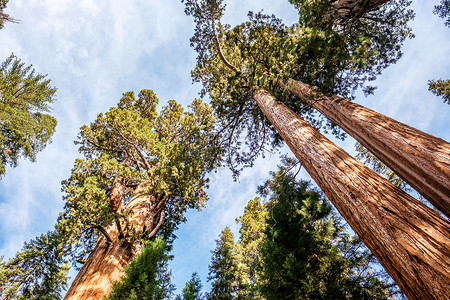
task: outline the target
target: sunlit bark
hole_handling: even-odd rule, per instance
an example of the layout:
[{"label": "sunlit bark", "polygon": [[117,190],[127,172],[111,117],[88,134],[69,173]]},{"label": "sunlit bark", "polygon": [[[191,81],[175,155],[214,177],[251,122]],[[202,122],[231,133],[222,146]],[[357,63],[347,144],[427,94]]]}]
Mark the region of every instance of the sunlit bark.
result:
[{"label": "sunlit bark", "polygon": [[285,105],[276,101],[268,92],[261,90],[254,97],[258,105],[305,168],[352,228],[385,268],[409,299],[450,299],[450,224],[436,213],[365,166],[318,132]]},{"label": "sunlit bark", "polygon": [[409,126],[350,101],[337,96],[326,97],[315,91],[308,85],[298,81],[289,80],[287,86],[291,92],[312,106],[354,138],[416,190],[435,207],[450,218],[450,143]]}]

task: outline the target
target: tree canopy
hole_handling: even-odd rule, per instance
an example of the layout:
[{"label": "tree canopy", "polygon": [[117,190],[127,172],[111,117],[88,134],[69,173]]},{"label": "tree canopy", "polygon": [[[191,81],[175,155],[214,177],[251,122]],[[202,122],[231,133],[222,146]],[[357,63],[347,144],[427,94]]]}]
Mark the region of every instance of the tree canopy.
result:
[{"label": "tree canopy", "polygon": [[[170,244],[172,233],[179,223],[184,221],[184,212],[190,208],[202,209],[208,197],[205,190],[208,186],[207,172],[219,164],[221,152],[215,141],[214,118],[210,107],[199,100],[194,100],[190,107],[190,111],[186,111],[172,99],[157,114],[156,109],[159,100],[151,90],[142,90],[136,99],[133,92],[125,92],[117,107],[111,108],[109,112],[100,115],[88,126],[82,127],[76,144],[80,144],[80,151],[86,158],[76,160],[71,177],[62,183],[66,201],[65,208],[58,221],[58,228],[64,233],[67,250],[78,259],[84,259],[95,244],[99,235],[106,232],[106,228],[114,222],[118,224],[122,223],[122,238],[131,242],[138,241],[155,228],[157,219],[155,214],[154,220],[144,220],[148,226],[140,231],[127,223],[128,217],[132,212],[127,206],[131,199],[138,194],[149,198],[149,203],[164,222],[163,231],[166,236],[166,241]],[[113,209],[110,202],[114,181],[120,179],[123,190],[119,204]]]},{"label": "tree canopy", "polygon": [[[256,155],[270,143],[275,146],[280,143],[280,138],[252,99],[254,92],[262,88],[266,89],[297,113],[317,127],[322,125],[323,119],[316,116],[309,106],[284,90],[284,84],[289,77],[317,87],[321,92],[337,94],[350,99],[357,88],[363,88],[366,93],[371,93],[374,88],[366,85],[367,81],[374,80],[385,68],[399,59],[402,53],[400,49],[405,39],[412,36],[411,30],[406,23],[415,15],[407,8],[409,1],[391,1],[381,7],[374,8],[351,18],[341,18],[335,7],[327,1],[291,1],[299,10],[299,22],[289,27],[284,25],[280,19],[260,13],[248,13],[249,20],[233,28],[220,22],[225,6],[223,1],[205,1],[185,0],[187,14],[193,16],[196,24],[195,32],[190,44],[198,53],[197,64],[193,72],[193,79],[203,84],[202,94],[209,94],[212,99],[212,104],[222,123],[224,142],[229,151],[228,164],[251,164]],[[337,136],[342,137],[338,129],[329,122],[323,125],[326,130],[332,130]],[[241,148],[242,136],[245,136],[245,151],[237,151]]]},{"label": "tree canopy", "polygon": [[51,104],[55,102],[55,95],[56,89],[50,85],[50,81],[45,75],[37,74],[31,65],[27,66],[19,59],[16,56],[12,55],[5,60],[0,67],[0,177],[5,173],[7,165],[14,167],[17,166],[19,158],[23,156],[30,159],[31,161],[35,161],[37,152],[41,151],[50,141],[56,126],[56,119],[49,114],[51,110]]}]

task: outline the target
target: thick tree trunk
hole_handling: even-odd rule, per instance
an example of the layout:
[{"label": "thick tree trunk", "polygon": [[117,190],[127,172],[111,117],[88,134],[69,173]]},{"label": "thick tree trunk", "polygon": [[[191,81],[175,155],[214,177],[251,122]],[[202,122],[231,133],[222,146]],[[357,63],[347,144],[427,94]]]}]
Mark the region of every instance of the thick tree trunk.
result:
[{"label": "thick tree trunk", "polygon": [[312,106],[354,138],[391,169],[445,215],[450,218],[450,143],[387,117],[367,108],[337,96],[327,97],[316,92],[308,85],[298,81],[289,80],[287,86],[290,91]]},{"label": "thick tree trunk", "polygon": [[343,18],[350,18],[359,15],[363,15],[364,12],[373,10],[390,1],[391,0],[337,0],[335,1],[331,1],[331,3],[338,11],[339,15]]},{"label": "thick tree trunk", "polygon": [[254,97],[260,108],[272,123],[304,167],[352,228],[385,268],[409,299],[450,299],[450,224],[430,209],[359,162],[318,132],[285,105],[277,102],[268,92],[261,90]]},{"label": "thick tree trunk", "polygon": [[[110,237],[113,242],[108,244],[105,238],[101,237],[73,282],[64,299],[82,300],[83,299],[102,299],[110,293],[112,287],[112,283],[120,279],[125,266],[141,252],[142,245],[136,242],[132,245],[123,239],[119,239],[118,229],[116,225],[111,225],[108,231]],[[132,212],[128,219],[129,225],[134,227],[135,232],[139,233],[148,230],[153,229],[150,234],[146,234],[148,239],[154,236],[161,226],[164,219],[164,213],[161,214],[157,227],[153,226],[154,216],[164,207],[164,203],[154,201],[156,198],[151,196],[146,193],[147,185],[144,183],[139,185],[131,201],[127,206]]]}]

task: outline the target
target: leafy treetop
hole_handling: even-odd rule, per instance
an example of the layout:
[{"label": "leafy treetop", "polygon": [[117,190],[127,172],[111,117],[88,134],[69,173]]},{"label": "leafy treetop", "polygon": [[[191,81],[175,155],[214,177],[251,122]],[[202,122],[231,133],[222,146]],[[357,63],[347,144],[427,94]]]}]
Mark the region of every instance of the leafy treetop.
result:
[{"label": "leafy treetop", "polygon": [[[322,119],[317,117],[307,105],[290,94],[285,92],[283,83],[289,78],[295,79],[319,88],[323,93],[332,93],[351,98],[354,90],[375,78],[385,68],[399,59],[401,55],[400,48],[404,40],[412,35],[407,23],[413,16],[412,11],[406,9],[410,2],[402,0],[391,1],[383,6],[354,17],[345,19],[340,18],[336,8],[326,0],[308,1],[291,1],[299,10],[299,22],[289,27],[284,25],[281,20],[273,16],[249,12],[249,20],[232,28],[219,22],[225,7],[222,0],[183,0],[186,6],[185,12],[193,17],[196,25],[194,35],[191,39],[191,46],[198,52],[197,65],[192,73],[194,81],[203,83],[202,95],[209,94],[212,99],[212,105],[222,122],[223,143],[228,147],[229,155],[226,160],[230,165],[237,164],[249,165],[269,141],[275,146],[280,144],[280,138],[252,99],[255,91],[263,88],[273,93],[277,98],[317,127],[321,125]],[[240,150],[242,141],[241,135],[245,135],[246,151]],[[365,86],[364,91],[370,94],[374,88]],[[338,130],[333,130],[335,134],[341,137]],[[331,124],[326,124],[325,129],[330,129]]]},{"label": "leafy treetop", "polygon": [[37,152],[41,151],[47,144],[54,132],[57,123],[55,118],[48,114],[51,110],[50,104],[54,103],[56,89],[50,85],[50,80],[46,78],[46,75],[37,74],[31,65],[27,66],[19,59],[12,54],[0,67],[0,176],[4,174],[6,165],[17,166],[19,157],[24,156],[35,162]]},{"label": "leafy treetop", "polygon": [[[118,216],[125,219],[129,212],[126,208],[119,212],[112,212],[110,208],[110,199],[112,186],[115,179],[120,178],[124,187],[124,201],[122,207],[128,203],[138,187],[144,188],[140,191],[159,199],[165,198],[165,227],[169,233],[180,223],[184,221],[184,212],[189,208],[201,209],[208,198],[205,190],[208,186],[207,172],[217,166],[220,160],[220,149],[216,144],[213,129],[215,120],[210,107],[200,100],[194,100],[190,107],[190,111],[186,111],[172,99],[158,114],[155,109],[159,101],[151,90],[142,90],[136,99],[132,91],[124,94],[117,107],[113,107],[107,113],[98,115],[97,119],[88,126],[82,126],[77,142],[80,146],[80,152],[84,154],[85,159],[77,159],[70,178],[62,182],[66,202],[65,211],[60,215],[58,227],[66,234],[68,249],[74,250],[73,254],[80,259],[90,252],[97,239],[100,230],[107,227]],[[128,238],[135,238],[130,236],[134,232],[128,231]]]}]

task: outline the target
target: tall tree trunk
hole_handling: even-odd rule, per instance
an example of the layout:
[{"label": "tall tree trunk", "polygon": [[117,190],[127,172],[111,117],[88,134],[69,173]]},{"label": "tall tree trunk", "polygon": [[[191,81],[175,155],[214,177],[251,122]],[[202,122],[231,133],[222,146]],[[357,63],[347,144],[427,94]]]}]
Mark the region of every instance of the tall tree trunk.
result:
[{"label": "tall tree trunk", "polygon": [[450,219],[450,143],[404,124],[350,101],[337,96],[326,97],[317,92],[310,86],[301,82],[290,79],[287,85],[289,91],[308,103],[354,138],[391,169],[400,177],[409,184],[434,206]]},{"label": "tall tree trunk", "polygon": [[[124,266],[131,262],[140,252],[142,248],[142,244],[135,242],[132,244],[124,239],[120,239],[117,226],[114,224],[109,228],[108,233],[113,243],[107,243],[105,237],[101,237],[73,282],[64,299],[82,300],[85,299],[102,299],[110,293],[113,282],[119,280],[124,270]],[[129,227],[134,227],[135,232],[145,234],[148,240],[155,235],[160,228],[164,220],[164,209],[165,199],[158,199],[146,193],[148,185],[143,183],[138,186],[132,199],[126,208],[131,210],[132,212],[128,219]],[[159,214],[159,222],[154,226],[154,217]],[[146,229],[154,229],[149,233],[145,233]]]},{"label": "tall tree trunk", "polygon": [[260,90],[254,97],[258,105],[305,168],[352,228],[385,268],[409,299],[450,299],[450,224],[430,209],[359,162],[318,132],[285,105],[276,101],[267,91]]}]

